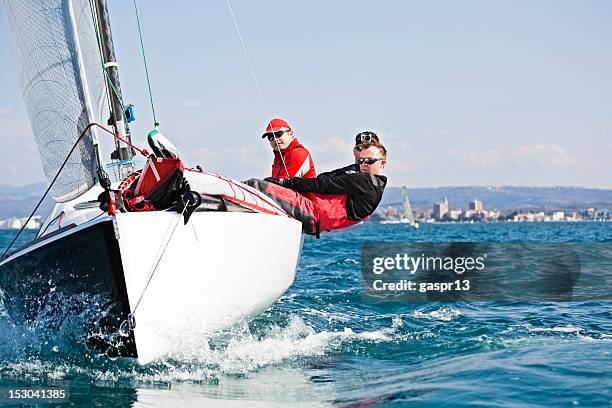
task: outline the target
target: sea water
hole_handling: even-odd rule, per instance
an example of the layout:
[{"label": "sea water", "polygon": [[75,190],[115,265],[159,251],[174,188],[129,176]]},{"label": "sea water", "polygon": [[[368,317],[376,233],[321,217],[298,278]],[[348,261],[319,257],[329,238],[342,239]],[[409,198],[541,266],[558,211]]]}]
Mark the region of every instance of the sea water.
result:
[{"label": "sea water", "polygon": [[[47,315],[28,327],[15,327],[0,307],[0,390],[47,388],[67,390],[71,406],[161,407],[242,406],[329,406],[352,407],[406,406],[429,407],[456,406],[510,407],[531,406],[612,406],[612,308],[609,302],[449,303],[381,303],[362,301],[360,290],[360,247],[363,242],[603,242],[612,243],[612,223],[565,223],[425,224],[416,230],[404,225],[361,224],[345,231],[325,234],[318,240],[306,236],[295,283],[278,302],[253,321],[241,323],[210,338],[201,338],[201,347],[146,366],[138,366],[123,360],[111,360],[88,348],[83,339],[83,323],[92,317],[84,315],[58,321]],[[0,231],[0,249],[7,245],[15,231]],[[601,265],[602,273],[610,273],[610,265]],[[278,251],[283,243],[269,243]],[[55,406],[59,404],[39,402],[39,406]],[[32,237],[31,233],[20,240],[24,242]]]}]

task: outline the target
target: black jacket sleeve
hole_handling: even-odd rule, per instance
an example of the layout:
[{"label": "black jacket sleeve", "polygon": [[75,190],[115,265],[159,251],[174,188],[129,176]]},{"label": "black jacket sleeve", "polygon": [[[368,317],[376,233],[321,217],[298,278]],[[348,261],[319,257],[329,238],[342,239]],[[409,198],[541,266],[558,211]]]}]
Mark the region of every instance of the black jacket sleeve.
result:
[{"label": "black jacket sleeve", "polygon": [[366,194],[372,190],[374,182],[372,178],[373,176],[368,173],[354,173],[350,174],[344,174],[332,176],[322,174],[315,178],[308,179],[304,178],[293,178],[284,180],[284,186],[295,190],[299,192],[311,192],[325,194],[334,194],[361,195]]}]

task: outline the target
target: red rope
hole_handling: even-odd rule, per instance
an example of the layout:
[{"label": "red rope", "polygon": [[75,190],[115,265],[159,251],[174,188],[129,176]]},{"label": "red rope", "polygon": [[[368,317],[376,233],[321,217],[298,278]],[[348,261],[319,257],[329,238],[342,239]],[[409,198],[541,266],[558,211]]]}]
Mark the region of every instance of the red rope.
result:
[{"label": "red rope", "polygon": [[141,149],[124,139],[107,128],[97,123],[93,122],[87,127],[94,126],[96,126],[108,133],[114,137],[140,153],[145,157],[149,157],[149,153],[144,149]]}]

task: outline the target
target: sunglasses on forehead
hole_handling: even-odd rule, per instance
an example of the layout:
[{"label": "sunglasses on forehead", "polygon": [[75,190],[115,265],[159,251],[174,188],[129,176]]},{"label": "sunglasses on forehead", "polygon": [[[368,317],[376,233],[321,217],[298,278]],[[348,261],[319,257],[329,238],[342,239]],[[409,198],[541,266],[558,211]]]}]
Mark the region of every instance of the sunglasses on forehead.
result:
[{"label": "sunglasses on forehead", "polygon": [[383,160],[385,159],[383,158],[359,158],[355,160],[356,163],[360,165],[363,164],[372,165],[378,161]]},{"label": "sunglasses on forehead", "polygon": [[262,137],[262,138],[266,138],[270,141],[280,138],[285,133],[289,131],[290,130],[278,130],[280,131],[264,133]]},{"label": "sunglasses on forehead", "polygon": [[364,143],[374,142],[378,141],[378,136],[373,132],[369,131],[365,131],[356,135],[356,144],[358,145]]}]

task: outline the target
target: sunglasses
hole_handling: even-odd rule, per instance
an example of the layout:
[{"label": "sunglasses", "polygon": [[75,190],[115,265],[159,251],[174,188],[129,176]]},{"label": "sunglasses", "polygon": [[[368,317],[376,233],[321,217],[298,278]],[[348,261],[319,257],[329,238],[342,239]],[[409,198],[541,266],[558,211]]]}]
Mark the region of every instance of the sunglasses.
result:
[{"label": "sunglasses", "polygon": [[373,132],[367,131],[359,133],[356,137],[356,144],[368,143],[371,142],[376,141],[377,137],[377,135]]},{"label": "sunglasses", "polygon": [[270,141],[277,139],[283,136],[283,134],[289,131],[290,130],[278,130],[280,131],[265,133],[263,134],[262,138],[266,138]]},{"label": "sunglasses", "polygon": [[357,164],[361,165],[362,164],[372,165],[376,163],[377,161],[384,160],[384,158],[359,158],[355,160]]}]

